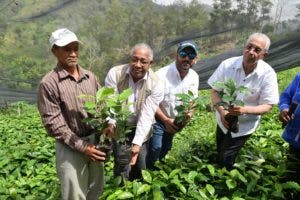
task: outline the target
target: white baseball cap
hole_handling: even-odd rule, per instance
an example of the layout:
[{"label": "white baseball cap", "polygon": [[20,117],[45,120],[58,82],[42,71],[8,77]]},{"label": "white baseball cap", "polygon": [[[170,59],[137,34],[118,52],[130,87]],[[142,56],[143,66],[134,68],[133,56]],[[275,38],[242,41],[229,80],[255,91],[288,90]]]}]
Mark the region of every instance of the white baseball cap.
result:
[{"label": "white baseball cap", "polygon": [[66,46],[67,45],[72,42],[80,42],[77,37],[73,32],[66,28],[60,28],[62,29],[58,29],[53,32],[52,33],[50,37],[49,41],[51,45],[52,48],[54,44],[60,47]]}]

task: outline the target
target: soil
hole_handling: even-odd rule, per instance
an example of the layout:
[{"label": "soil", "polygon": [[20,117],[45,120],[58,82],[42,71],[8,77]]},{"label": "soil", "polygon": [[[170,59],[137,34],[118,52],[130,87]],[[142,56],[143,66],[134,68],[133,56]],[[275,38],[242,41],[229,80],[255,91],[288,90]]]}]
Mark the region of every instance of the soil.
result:
[{"label": "soil", "polygon": [[229,124],[229,128],[228,130],[233,133],[235,133],[239,132],[239,129],[238,116],[230,115],[226,115],[225,118],[226,120]]}]

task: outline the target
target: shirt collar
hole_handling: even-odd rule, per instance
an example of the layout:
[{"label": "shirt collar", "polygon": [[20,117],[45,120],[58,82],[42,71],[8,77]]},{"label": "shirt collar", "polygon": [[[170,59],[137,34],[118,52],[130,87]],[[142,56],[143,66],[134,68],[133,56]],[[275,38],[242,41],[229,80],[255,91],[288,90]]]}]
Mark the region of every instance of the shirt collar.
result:
[{"label": "shirt collar", "polygon": [[178,79],[183,81],[183,80],[187,78],[186,77],[188,77],[191,72],[190,73],[191,69],[190,71],[191,67],[185,77],[183,79],[181,79],[181,77],[178,70],[176,66],[176,62],[174,61],[171,66],[171,69],[173,73],[175,73]]},{"label": "shirt collar", "polygon": [[[72,77],[69,72],[64,69],[64,68],[59,65],[57,65],[56,69],[59,77],[60,79],[64,79]],[[87,78],[89,78],[89,75],[87,71],[79,66],[77,66],[78,68],[79,76],[79,80]]]},{"label": "shirt collar", "polygon": [[[253,74],[262,75],[264,72],[263,67],[260,65],[262,65],[264,61],[260,59],[259,61],[258,59],[257,65],[251,74]],[[240,56],[240,57],[233,65],[234,68],[238,70],[238,69],[243,70],[243,56]]]}]

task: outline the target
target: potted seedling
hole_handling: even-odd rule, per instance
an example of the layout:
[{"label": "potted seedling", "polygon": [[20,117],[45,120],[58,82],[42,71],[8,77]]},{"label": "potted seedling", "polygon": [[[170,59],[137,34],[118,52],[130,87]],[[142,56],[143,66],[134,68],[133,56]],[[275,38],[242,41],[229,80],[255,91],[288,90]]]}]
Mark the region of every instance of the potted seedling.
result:
[{"label": "potted seedling", "polygon": [[[116,129],[115,133],[112,137],[119,143],[125,143],[126,139],[126,134],[128,131],[126,127],[127,120],[130,115],[129,106],[127,102],[128,97],[132,94],[131,89],[124,90],[121,94],[116,94],[113,88],[103,87],[97,91],[96,96],[87,96],[92,100],[86,101],[84,107],[88,114],[88,118],[84,120],[87,124],[93,127],[98,130],[99,134],[98,140],[99,142],[97,146],[98,149],[107,153],[109,153],[111,149],[111,138],[106,136],[102,134],[103,130],[107,127],[107,119],[114,119],[116,122]],[[81,95],[81,97],[88,97],[85,95]]]},{"label": "potted seedling", "polygon": [[190,113],[194,112],[194,110],[198,108],[200,110],[206,109],[205,108],[205,104],[203,103],[201,98],[195,97],[192,91],[188,90],[188,92],[186,93],[182,93],[176,94],[176,98],[177,104],[175,107],[175,109],[177,112],[177,114],[174,121],[175,121],[175,124],[181,129],[187,124],[190,119],[188,116]]},{"label": "potted seedling", "polygon": [[[248,88],[244,86],[237,86],[236,82],[232,79],[231,78],[224,81],[226,82],[221,82],[217,81],[213,83],[214,88],[215,87],[220,91],[218,92],[220,99],[221,97],[221,102],[219,102],[215,105],[219,106],[223,106],[225,110],[227,110],[234,107],[235,106],[244,106],[244,102],[240,100],[236,100],[239,93],[241,94],[245,94],[249,92]],[[229,123],[229,127],[228,131],[235,133],[239,132],[238,117],[238,116],[226,114],[225,117],[226,121]]]}]

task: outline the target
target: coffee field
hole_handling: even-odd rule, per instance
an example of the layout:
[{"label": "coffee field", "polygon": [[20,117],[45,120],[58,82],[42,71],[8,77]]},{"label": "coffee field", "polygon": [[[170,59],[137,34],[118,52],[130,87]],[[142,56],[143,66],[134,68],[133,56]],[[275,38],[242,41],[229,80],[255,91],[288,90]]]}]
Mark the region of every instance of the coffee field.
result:
[{"label": "coffee field", "polygon": [[[288,145],[281,137],[282,129],[278,119],[278,110],[275,105],[271,113],[263,116],[260,127],[250,138],[240,153],[234,170],[229,171],[219,168],[216,163],[215,126],[214,113],[203,111],[198,112],[188,126],[175,137],[173,148],[163,163],[156,163],[160,170],[154,171],[143,171],[143,181],[125,182],[119,178],[114,178],[112,170],[113,166],[112,158],[106,164],[106,184],[104,193],[100,199],[147,199],[151,200],[170,199],[233,199],[237,200],[248,199],[298,199],[300,194],[300,180],[294,180],[293,172],[290,167],[296,165],[288,157]],[[55,200],[60,198],[59,182],[56,175],[54,151],[54,140],[46,134],[35,105],[30,105],[23,102],[18,102],[8,107],[2,108],[0,114],[0,200],[24,199],[28,200],[51,199]],[[278,74],[278,79],[280,86],[280,92],[291,81],[300,68],[295,68]],[[201,96],[209,96],[209,91],[200,91]]]}]

